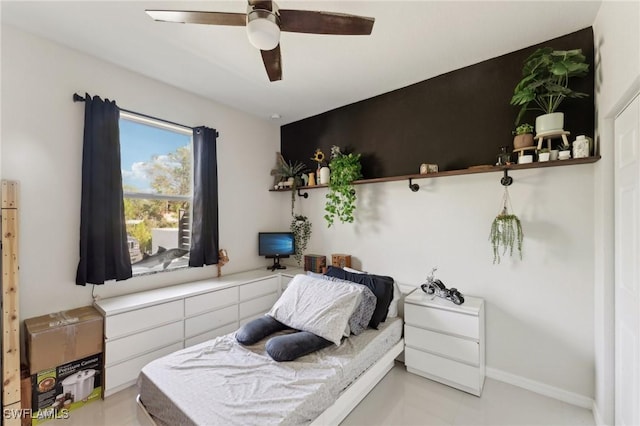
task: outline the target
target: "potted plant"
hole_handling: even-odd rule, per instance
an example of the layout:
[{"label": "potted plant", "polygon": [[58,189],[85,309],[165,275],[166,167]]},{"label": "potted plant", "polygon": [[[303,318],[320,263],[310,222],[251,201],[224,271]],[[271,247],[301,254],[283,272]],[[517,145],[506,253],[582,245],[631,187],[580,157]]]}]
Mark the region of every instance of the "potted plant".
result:
[{"label": "potted plant", "polygon": [[569,79],[573,77],[581,77],[586,76],[590,67],[580,49],[566,50],[555,50],[549,46],[537,50],[525,60],[523,68],[523,78],[515,87],[513,96],[510,102],[513,106],[522,106],[516,118],[516,124],[520,122],[525,112],[529,110],[537,110],[543,112],[543,115],[537,117],[535,127],[538,134],[562,130],[564,125],[564,114],[556,111],[561,102],[566,98],[581,98],[589,96],[585,93],[574,91],[568,87]]},{"label": "potted plant", "polygon": [[514,136],[513,144],[515,149],[519,149],[532,146],[534,145],[534,140],[533,133],[534,127],[528,123],[524,123],[516,127],[515,131],[513,132]]},{"label": "potted plant", "polygon": [[541,162],[545,162],[549,161],[550,157],[550,150],[547,148],[543,148],[538,151],[538,161]]},{"label": "potted plant", "polygon": [[570,159],[571,157],[571,148],[570,144],[564,144],[566,143],[562,140],[558,146],[558,159],[561,160]]},{"label": "potted plant", "polygon": [[291,187],[291,214],[293,215],[297,187],[302,184],[301,174],[306,170],[306,165],[297,161],[294,163],[285,161],[281,154],[277,153],[277,161],[276,168],[271,171],[271,175],[275,176],[280,182],[277,186],[282,187]]},{"label": "potted plant", "polygon": [[343,223],[351,223],[355,220],[353,214],[355,210],[356,193],[353,187],[352,182],[362,177],[360,159],[360,154],[345,154],[340,151],[340,148],[334,145],[331,149],[331,160],[329,166],[331,170],[329,185],[329,191],[326,197],[325,209],[326,213],[324,217],[327,222],[329,227],[333,224],[336,217]]},{"label": "potted plant", "polygon": [[492,222],[489,241],[490,240],[492,246],[494,259],[493,264],[500,263],[501,259],[501,250],[503,256],[508,252],[511,257],[515,248],[517,248],[521,260],[522,258],[522,253],[523,233],[521,223],[518,217],[514,214],[509,212],[508,206],[510,203],[507,189],[505,186],[505,192],[501,211]]},{"label": "potted plant", "polygon": [[302,258],[310,238],[312,225],[306,216],[300,215],[295,215],[291,223],[290,228],[291,232],[294,234],[295,246],[295,252],[294,257],[299,266],[301,264]]}]

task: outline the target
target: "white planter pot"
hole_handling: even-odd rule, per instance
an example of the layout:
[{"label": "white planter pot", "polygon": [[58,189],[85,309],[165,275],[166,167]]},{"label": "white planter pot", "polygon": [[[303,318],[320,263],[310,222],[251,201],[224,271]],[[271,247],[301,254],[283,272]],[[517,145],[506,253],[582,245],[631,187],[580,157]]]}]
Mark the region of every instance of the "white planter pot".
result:
[{"label": "white planter pot", "polygon": [[559,150],[555,149],[550,151],[550,160],[553,161],[558,160]]},{"label": "white planter pot", "polygon": [[525,164],[532,163],[533,159],[533,155],[528,154],[526,155],[522,155],[518,157],[518,164]]},{"label": "white planter pot", "polygon": [[541,134],[556,131],[562,131],[564,124],[564,113],[560,112],[556,112],[554,113],[541,115],[536,118],[535,127],[537,134]]},{"label": "white planter pot", "polygon": [[541,162],[546,162],[550,160],[550,152],[546,152],[542,153],[539,153],[538,156],[538,161]]},{"label": "white planter pot", "polygon": [[569,150],[565,150],[563,151],[559,151],[559,160],[563,160],[570,159],[571,157],[571,153]]}]

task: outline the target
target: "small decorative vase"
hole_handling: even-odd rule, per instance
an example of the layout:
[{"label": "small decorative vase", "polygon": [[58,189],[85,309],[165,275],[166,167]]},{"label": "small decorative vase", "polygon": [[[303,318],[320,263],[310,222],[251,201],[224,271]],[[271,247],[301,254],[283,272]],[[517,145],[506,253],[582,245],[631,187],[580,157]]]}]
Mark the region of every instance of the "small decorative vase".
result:
[{"label": "small decorative vase", "polygon": [[573,143],[573,158],[584,158],[589,157],[589,142],[585,135],[579,135]]},{"label": "small decorative vase", "polygon": [[555,161],[559,159],[558,158],[559,150],[555,149],[550,151],[550,159],[551,161]]},{"label": "small decorative vase", "polygon": [[320,169],[320,184],[329,184],[330,178],[330,171],[329,167],[325,166]]},{"label": "small decorative vase", "polygon": [[316,186],[315,173],[311,172],[308,175],[308,186]]}]

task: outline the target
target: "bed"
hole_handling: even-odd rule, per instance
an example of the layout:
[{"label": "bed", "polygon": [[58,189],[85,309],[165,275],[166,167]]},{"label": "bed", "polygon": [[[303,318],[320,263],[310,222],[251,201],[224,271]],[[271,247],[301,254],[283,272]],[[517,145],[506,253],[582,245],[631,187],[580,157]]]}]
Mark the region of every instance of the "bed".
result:
[{"label": "bed", "polygon": [[[320,425],[339,424],[393,366],[395,358],[402,352],[404,345],[402,338],[403,322],[401,318],[388,318],[374,329],[369,328],[358,335],[343,339],[339,347],[335,344],[289,362],[275,362],[268,353],[264,339],[252,345],[245,346],[238,343],[234,332],[179,351],[150,363],[142,369],[138,382],[139,388],[138,403],[140,420],[147,424],[164,425]],[[295,332],[289,329],[275,334],[280,335]]]}]

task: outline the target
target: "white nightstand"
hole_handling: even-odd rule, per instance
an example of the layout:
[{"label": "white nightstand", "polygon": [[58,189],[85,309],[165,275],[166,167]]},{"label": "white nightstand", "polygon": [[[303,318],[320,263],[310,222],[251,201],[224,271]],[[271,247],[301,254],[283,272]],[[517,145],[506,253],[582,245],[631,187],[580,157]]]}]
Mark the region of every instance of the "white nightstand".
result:
[{"label": "white nightstand", "polygon": [[419,287],[405,298],[404,310],[405,318],[405,364],[409,372],[440,382],[478,396],[482,393],[485,375],[484,299],[464,295],[465,301],[462,305],[456,305],[449,301],[432,295],[427,295]]}]

